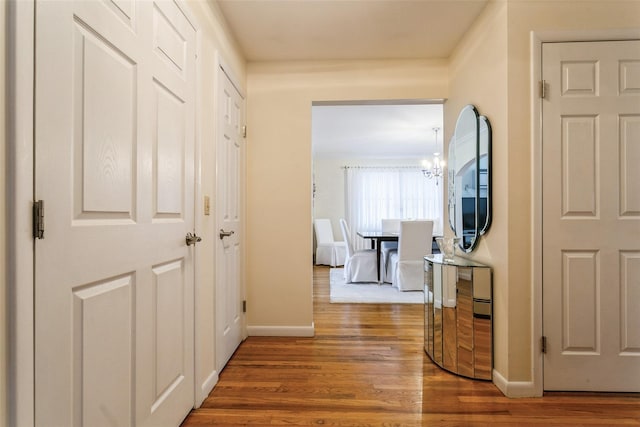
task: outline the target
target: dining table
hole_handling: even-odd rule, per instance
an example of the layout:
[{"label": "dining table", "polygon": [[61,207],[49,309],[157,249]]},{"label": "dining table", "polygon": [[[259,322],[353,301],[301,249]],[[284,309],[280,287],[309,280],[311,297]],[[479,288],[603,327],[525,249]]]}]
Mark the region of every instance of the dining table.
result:
[{"label": "dining table", "polygon": [[381,259],[381,241],[398,241],[399,237],[399,232],[367,231],[357,231],[357,235],[367,240],[371,240],[371,249],[376,249],[377,271],[378,282],[382,281],[381,280],[380,257]]}]

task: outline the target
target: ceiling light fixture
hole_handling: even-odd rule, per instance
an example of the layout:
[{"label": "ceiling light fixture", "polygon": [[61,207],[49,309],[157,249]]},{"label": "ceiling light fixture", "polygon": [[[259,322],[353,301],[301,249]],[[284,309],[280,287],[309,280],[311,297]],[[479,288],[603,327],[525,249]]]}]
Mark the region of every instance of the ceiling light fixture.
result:
[{"label": "ceiling light fixture", "polygon": [[[425,177],[431,179],[436,179],[436,185],[438,185],[438,178],[442,177],[443,173],[443,169],[445,165],[444,161],[440,159],[440,152],[433,152],[433,164],[427,160],[423,160],[423,167],[422,171]],[[436,151],[438,148],[438,132],[441,128],[435,127],[433,129],[435,133],[435,139]]]}]

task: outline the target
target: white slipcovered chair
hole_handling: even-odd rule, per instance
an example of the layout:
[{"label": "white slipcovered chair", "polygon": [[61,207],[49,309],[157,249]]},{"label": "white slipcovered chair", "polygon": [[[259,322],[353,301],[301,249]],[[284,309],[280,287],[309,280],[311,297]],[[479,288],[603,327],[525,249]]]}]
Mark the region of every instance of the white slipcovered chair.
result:
[{"label": "white slipcovered chair", "polygon": [[432,253],[433,221],[420,221],[402,221],[400,227],[399,243],[397,252],[391,254],[390,261],[390,268],[392,276],[392,284],[402,291],[423,290],[424,286],[424,256]]},{"label": "white slipcovered chair", "polygon": [[314,219],[314,225],[316,237],[316,246],[315,265],[328,265],[334,267],[344,265],[346,254],[346,246],[344,241],[335,241],[334,238],[331,223],[329,219]]},{"label": "white slipcovered chair", "polygon": [[[398,241],[381,241],[380,244],[381,253],[380,262],[380,272],[382,281],[391,283],[391,275],[389,271],[389,264],[390,256],[393,251],[397,251],[398,245]],[[400,219],[381,219],[381,231],[384,233],[400,233]]]},{"label": "white slipcovered chair", "polygon": [[360,250],[354,251],[350,231],[345,219],[340,219],[340,223],[341,229],[346,246],[346,258],[344,266],[345,279],[346,283],[363,282],[378,282],[377,260],[376,249],[370,249]]}]

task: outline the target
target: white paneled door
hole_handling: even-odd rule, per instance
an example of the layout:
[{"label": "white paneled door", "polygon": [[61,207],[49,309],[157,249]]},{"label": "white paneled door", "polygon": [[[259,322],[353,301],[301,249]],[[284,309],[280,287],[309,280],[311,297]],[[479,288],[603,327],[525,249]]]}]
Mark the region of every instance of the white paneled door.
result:
[{"label": "white paneled door", "polygon": [[242,203],[244,152],[243,125],[244,121],[244,100],[225,71],[221,67],[218,71],[218,123],[216,152],[217,172],[217,195],[216,199],[217,211],[217,222],[219,230],[216,267],[216,364],[218,371],[222,369],[242,341],[243,313],[242,304],[243,298],[241,282],[242,242]]},{"label": "white paneled door", "polygon": [[544,361],[544,390],[640,391],[640,41],[612,42],[544,43],[542,50],[543,78],[546,82],[546,95],[543,104],[543,334],[548,338]]},{"label": "white paneled door", "polygon": [[185,235],[194,228],[194,131],[195,31],[177,4],[170,1],[120,1],[36,1],[35,198],[45,200],[45,233],[35,244],[35,404],[36,424],[46,426],[177,426],[194,404],[193,333],[193,246],[185,246]]}]

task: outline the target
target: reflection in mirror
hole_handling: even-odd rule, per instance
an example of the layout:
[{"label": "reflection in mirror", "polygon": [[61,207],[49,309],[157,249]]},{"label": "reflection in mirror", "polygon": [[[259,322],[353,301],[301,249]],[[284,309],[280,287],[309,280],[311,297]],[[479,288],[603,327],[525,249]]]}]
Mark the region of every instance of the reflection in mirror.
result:
[{"label": "reflection in mirror", "polygon": [[492,295],[491,268],[462,258],[457,258],[452,261],[445,261],[443,256],[439,254],[425,257],[425,320],[424,347],[430,358],[439,366],[457,374],[471,378],[491,380],[493,363],[492,316]]},{"label": "reflection in mirror", "polygon": [[[442,285],[438,286],[434,286],[433,303],[434,307],[433,314],[433,324],[434,332],[433,337],[434,343],[433,354],[433,358],[436,363],[443,364],[442,315]],[[440,264],[434,264],[433,269],[433,284],[442,283],[443,266]]]},{"label": "reflection in mirror", "polygon": [[492,375],[492,307],[490,294],[491,284],[491,276],[487,270],[484,274],[475,274],[473,280],[474,291],[484,289],[487,293],[480,295],[474,300],[473,307],[474,352],[474,377],[482,379],[491,379]]},{"label": "reflection in mirror", "polygon": [[455,169],[456,171],[455,162],[455,137],[452,137],[449,143],[448,152],[447,162],[448,184],[448,199],[449,224],[451,228],[455,234],[455,198],[454,200],[455,192]]},{"label": "reflection in mirror", "polygon": [[443,367],[448,370],[452,371],[456,371],[458,367],[457,340],[457,322],[456,313],[457,311],[455,307],[451,307],[443,306],[442,311],[443,324],[442,328],[443,340]]},{"label": "reflection in mirror", "polygon": [[457,372],[462,375],[470,377],[474,377],[473,356],[473,350],[474,346],[473,341],[474,336],[473,331],[473,315],[472,311],[473,303],[473,269],[469,267],[457,267],[457,276],[458,280],[457,287],[458,308],[457,315],[457,333],[458,361]]},{"label": "reflection in mirror", "polygon": [[456,236],[461,238],[460,246],[465,252],[469,252],[474,248],[478,234],[476,211],[477,197],[477,160],[478,138],[478,113],[474,106],[468,105],[462,109],[459,115],[454,132],[454,155],[455,159],[454,178],[455,226]]},{"label": "reflection in mirror", "polygon": [[424,292],[425,302],[425,349],[428,354],[434,354],[434,349],[433,335],[434,333],[434,320],[433,316],[434,312],[434,294],[433,271],[432,273],[433,263],[425,263],[425,288]]},{"label": "reflection in mirror", "polygon": [[491,151],[491,127],[488,119],[484,116],[480,116],[479,121],[479,143],[478,154],[479,158],[478,162],[479,168],[478,217],[478,233],[481,235],[487,231],[490,225],[491,217],[491,207],[490,203],[491,199],[491,175],[490,158],[489,154]]}]

